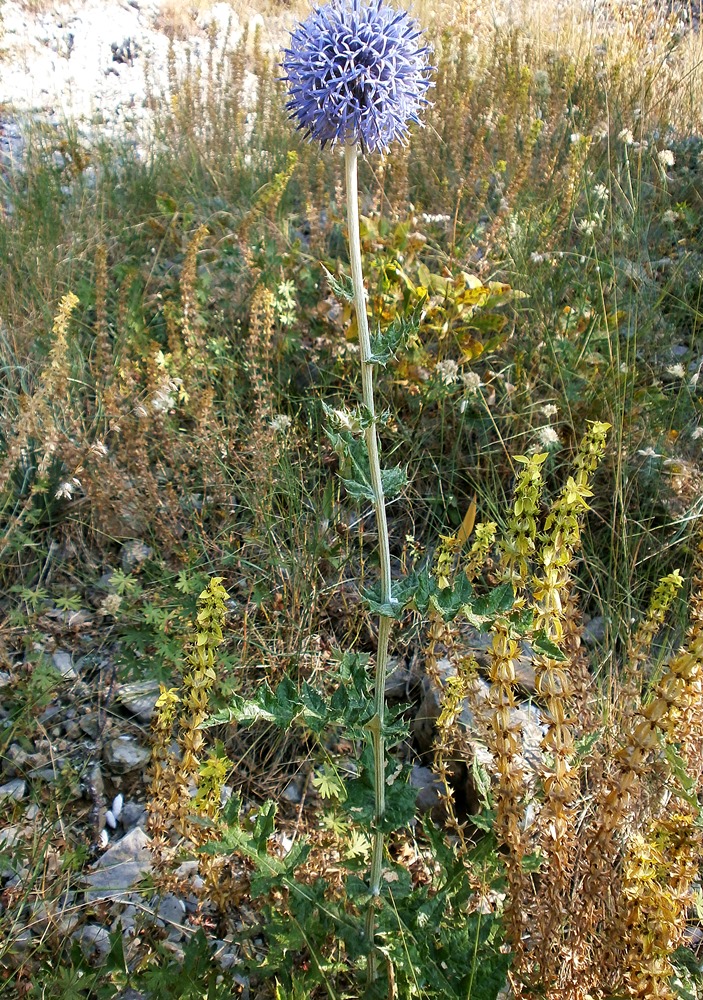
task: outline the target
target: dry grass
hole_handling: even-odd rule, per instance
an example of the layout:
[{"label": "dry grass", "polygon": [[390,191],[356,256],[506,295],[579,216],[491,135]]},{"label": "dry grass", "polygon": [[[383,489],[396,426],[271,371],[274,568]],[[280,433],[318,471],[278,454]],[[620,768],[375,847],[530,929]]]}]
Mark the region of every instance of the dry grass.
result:
[{"label": "dry grass", "polygon": [[208,13],[213,7],[215,0],[162,0],[159,6],[154,25],[156,29],[162,32],[171,39],[188,39],[200,31],[198,24],[199,18]]}]

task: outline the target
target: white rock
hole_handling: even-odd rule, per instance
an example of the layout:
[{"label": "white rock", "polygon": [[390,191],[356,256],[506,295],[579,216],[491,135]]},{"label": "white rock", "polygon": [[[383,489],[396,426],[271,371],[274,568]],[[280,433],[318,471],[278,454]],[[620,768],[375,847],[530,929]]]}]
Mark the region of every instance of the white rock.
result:
[{"label": "white rock", "polygon": [[76,680],[77,674],[73,666],[72,656],[68,651],[62,650],[56,650],[52,656],[52,662],[54,666],[59,672],[64,679]]},{"label": "white rock", "polygon": [[231,36],[238,37],[241,32],[237,15],[230,4],[225,2],[217,2],[209,9],[204,10],[199,13],[196,22],[202,28],[207,29],[209,25],[214,24],[220,37],[224,36],[229,28]]},{"label": "white rock", "polygon": [[147,723],[151,721],[160,690],[160,684],[156,681],[147,680],[129,683],[120,687],[116,694],[117,701],[129,712],[137,717],[140,722]]},{"label": "white rock", "polygon": [[20,802],[26,796],[27,788],[27,783],[22,779],[16,778],[0,786],[0,800],[10,798]]},{"label": "white rock", "polygon": [[142,829],[136,826],[120,840],[112,845],[99,859],[95,871],[86,877],[87,888],[86,893],[86,900],[90,902],[102,899],[124,901],[131,887],[152,870],[152,857],[149,847],[150,839]]},{"label": "white rock", "polygon": [[123,805],[124,800],[122,794],[115,795],[111,808],[112,816],[118,821],[122,811]]},{"label": "white rock", "polygon": [[105,820],[107,825],[110,829],[115,830],[117,825],[115,817],[112,811],[108,810],[106,813]]},{"label": "white rock", "polygon": [[151,751],[132,737],[123,735],[109,741],[105,746],[105,758],[110,767],[116,772],[121,774],[130,772],[146,766],[151,758]]},{"label": "white rock", "polygon": [[257,29],[264,29],[264,19],[261,13],[257,12],[250,16],[248,24],[250,37],[253,37],[254,33]]},{"label": "white rock", "polygon": [[0,848],[8,849],[12,847],[20,838],[19,828],[15,826],[6,826],[0,830]]}]

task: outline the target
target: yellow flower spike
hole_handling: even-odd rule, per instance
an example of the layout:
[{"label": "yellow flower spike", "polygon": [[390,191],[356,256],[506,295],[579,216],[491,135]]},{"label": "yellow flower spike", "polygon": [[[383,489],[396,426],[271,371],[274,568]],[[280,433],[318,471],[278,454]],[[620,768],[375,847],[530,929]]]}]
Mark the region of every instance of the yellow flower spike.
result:
[{"label": "yellow flower spike", "polygon": [[221,791],[232,765],[227,756],[213,753],[199,766],[198,781],[198,786],[194,802],[195,809],[198,814],[216,820],[221,808]]},{"label": "yellow flower spike", "polygon": [[683,578],[678,570],[674,571],[661,579],[654,590],[646,616],[639,624],[629,643],[627,670],[623,684],[625,691],[625,697],[631,701],[637,697],[641,683],[641,664],[646,660],[655,636],[664,623],[669,609],[684,583]]},{"label": "yellow flower spike", "polygon": [[433,573],[439,589],[446,589],[450,586],[453,573],[455,553],[461,548],[461,544],[455,536],[440,536],[440,543],[435,554],[435,559]]},{"label": "yellow flower spike", "polygon": [[523,941],[529,882],[523,867],[523,859],[527,851],[527,842],[523,827],[525,806],[526,778],[523,765],[519,757],[521,742],[514,731],[513,714],[516,704],[516,677],[515,664],[520,652],[518,643],[510,634],[507,624],[499,619],[493,626],[489,665],[491,685],[489,695],[490,712],[487,739],[489,750],[493,753],[498,779],[494,794],[496,816],[494,828],[497,839],[506,849],[506,876],[509,888],[507,909],[505,916],[507,932],[514,954],[513,968],[518,975],[525,957]]},{"label": "yellow flower spike", "polygon": [[623,895],[627,903],[622,922],[626,930],[623,952],[625,971],[624,979],[631,995],[644,998],[657,997],[673,997],[670,982],[674,972],[670,958],[683,937],[691,884],[698,871],[698,857],[701,845],[701,831],[695,824],[693,815],[688,813],[674,813],[653,823],[646,836],[637,833],[631,838],[623,865]]},{"label": "yellow flower spike", "polygon": [[160,684],[160,694],[155,703],[155,709],[165,709],[169,707],[174,706],[180,702],[180,699],[176,688],[167,688],[164,684]]},{"label": "yellow flower spike", "polygon": [[[564,913],[561,901],[570,893],[570,868],[576,834],[573,804],[578,792],[579,771],[571,765],[574,752],[574,711],[573,696],[574,686],[570,664],[538,652],[533,659],[536,687],[544,699],[547,730],[542,742],[545,752],[545,769],[542,779],[544,797],[539,819],[539,845],[545,860],[541,893],[545,901],[539,910],[539,926],[535,929],[542,986],[547,987],[559,978],[559,956],[550,945],[558,931],[554,924],[554,914]],[[592,476],[604,452],[608,424],[592,423],[583,437],[574,462],[574,469],[546,517],[540,547],[534,556],[539,568],[532,580],[532,595],[537,611],[535,629],[559,647],[564,645],[564,607],[568,605],[571,594],[570,565],[580,545],[580,530],[583,517],[589,508],[587,501],[593,494],[590,488]]]},{"label": "yellow flower spike", "polygon": [[[154,767],[150,808],[150,825],[155,832],[163,835],[168,817],[175,821],[179,832],[197,843],[203,833],[190,822],[190,814],[194,809],[211,818],[216,818],[219,808],[219,791],[229,766],[226,759],[212,755],[202,764],[201,757],[206,744],[204,732],[199,728],[207,717],[210,693],[217,679],[215,664],[215,650],[224,640],[223,631],[228,595],[220,577],[214,577],[198,597],[198,608],[180,691],[162,686],[156,703],[154,751]],[[175,760],[168,749],[173,725],[178,713],[179,739],[182,754],[180,762]],[[191,800],[191,787],[196,784],[196,800]]]},{"label": "yellow flower spike", "polygon": [[469,580],[473,581],[486,562],[496,537],[497,526],[495,522],[482,522],[475,526],[475,539],[467,556],[464,563],[464,570]]},{"label": "yellow flower spike", "polygon": [[529,573],[529,563],[536,550],[537,526],[537,519],[540,509],[543,483],[541,470],[548,453],[540,453],[532,456],[516,456],[514,461],[523,466],[516,483],[512,509],[508,522],[505,535],[499,544],[501,554],[500,565],[501,574],[506,581],[512,582],[516,593],[525,587]]},{"label": "yellow flower spike", "polygon": [[607,435],[611,427],[609,423],[595,421],[588,423],[588,429],[581,442],[574,464],[576,470],[574,478],[579,485],[585,485],[598,466],[604,455]]}]

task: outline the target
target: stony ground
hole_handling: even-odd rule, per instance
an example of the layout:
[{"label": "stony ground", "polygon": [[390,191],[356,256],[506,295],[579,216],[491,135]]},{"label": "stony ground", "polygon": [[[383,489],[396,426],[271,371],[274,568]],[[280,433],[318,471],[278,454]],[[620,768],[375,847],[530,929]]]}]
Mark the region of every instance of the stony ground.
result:
[{"label": "stony ground", "polygon": [[[265,50],[278,48],[285,16],[266,17],[249,9],[239,14],[229,2],[217,2],[193,16],[186,13],[176,18],[168,0],[62,0],[34,6],[20,0],[5,0],[0,9],[0,167],[8,169],[20,162],[22,125],[29,117],[60,128],[70,121],[83,133],[122,140],[133,138],[138,148],[145,148],[150,116],[147,95],[157,96],[168,79],[170,52],[177,69],[190,61],[204,61],[213,43],[216,55],[239,42],[247,29],[251,39],[257,29]],[[248,81],[252,97],[255,91],[255,77],[250,73]]]},{"label": "stony ground", "polygon": [[[147,821],[152,716],[159,689],[158,680],[126,680],[127,650],[104,611],[109,596],[115,593],[115,571],[137,574],[151,552],[143,542],[131,541],[123,546],[118,565],[108,570],[84,593],[84,606],[78,611],[61,610],[48,599],[33,619],[29,654],[19,633],[5,632],[0,651],[0,907],[16,911],[13,951],[16,960],[63,938],[77,941],[88,962],[99,964],[106,959],[114,932],[121,931],[126,955],[134,961],[147,940],[155,938],[178,960],[197,930],[215,918],[217,910],[210,902],[195,860],[179,864],[166,881],[156,877],[158,889],[145,887],[156,874]],[[406,748],[421,813],[438,809],[442,787],[430,766],[442,687],[457,671],[451,657],[440,659],[435,677],[424,675],[417,662],[396,661],[386,687],[388,702],[412,704],[412,740]],[[280,847],[284,854],[317,807],[309,781],[309,763],[290,764],[290,781],[279,789],[282,812]],[[539,709],[533,704],[534,676],[528,647],[518,665],[525,701],[516,711],[515,723],[522,730],[527,763],[537,767],[543,727]],[[244,901],[216,929],[214,949],[224,969],[238,964],[240,930],[257,922]],[[469,772],[455,775],[459,797],[472,812],[479,809]],[[473,727],[475,702],[486,698],[487,682],[480,678],[474,698],[464,705],[462,723]],[[61,873],[62,853],[79,844],[86,852],[69,873]],[[482,664],[486,637],[471,633],[466,642]],[[17,687],[34,677],[24,722]],[[244,770],[230,778],[239,791]],[[263,949],[263,939],[252,936],[251,947]],[[46,856],[37,855],[36,844],[47,843]],[[222,791],[225,798],[233,792],[231,785]],[[257,799],[244,799],[256,810]]]},{"label": "stony ground", "polygon": [[[48,602],[32,622],[31,651],[25,655],[11,628],[0,635],[0,915],[12,916],[12,940],[0,949],[0,973],[43,951],[60,949],[69,941],[77,942],[88,963],[100,965],[106,960],[115,932],[121,932],[128,961],[136,961],[149,941],[159,940],[169,954],[182,961],[186,944],[216,909],[203,895],[197,860],[176,866],[165,887],[156,879],[147,822],[152,715],[159,688],[157,680],[126,681],[124,677],[124,650],[100,610],[102,600],[113,591],[109,569],[86,595],[84,609],[64,612]],[[249,916],[245,905],[213,937],[213,949],[223,969],[236,965],[239,953],[234,937]],[[134,571],[149,552],[141,543],[129,542],[122,549],[121,570]],[[46,678],[46,686],[22,687],[30,676]]]}]

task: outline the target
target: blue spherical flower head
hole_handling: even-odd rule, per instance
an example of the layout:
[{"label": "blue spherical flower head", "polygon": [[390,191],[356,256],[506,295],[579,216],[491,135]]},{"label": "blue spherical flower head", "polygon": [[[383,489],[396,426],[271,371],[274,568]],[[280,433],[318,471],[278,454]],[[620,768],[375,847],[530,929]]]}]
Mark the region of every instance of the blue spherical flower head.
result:
[{"label": "blue spherical flower head", "polygon": [[418,112],[426,102],[425,94],[430,84],[429,48],[420,45],[421,32],[417,24],[406,12],[397,10],[380,0],[364,4],[357,0],[334,0],[331,4],[317,9],[293,31],[290,48],[284,51],[283,67],[289,87],[288,109],[309,138],[319,140],[324,148],[327,142],[359,143],[364,151],[385,150],[393,140],[404,140],[410,123],[419,123]]}]

